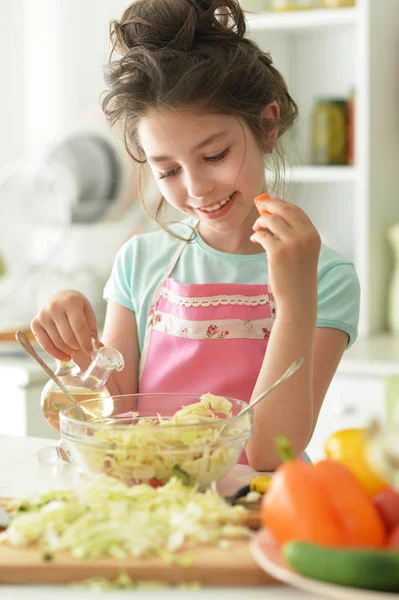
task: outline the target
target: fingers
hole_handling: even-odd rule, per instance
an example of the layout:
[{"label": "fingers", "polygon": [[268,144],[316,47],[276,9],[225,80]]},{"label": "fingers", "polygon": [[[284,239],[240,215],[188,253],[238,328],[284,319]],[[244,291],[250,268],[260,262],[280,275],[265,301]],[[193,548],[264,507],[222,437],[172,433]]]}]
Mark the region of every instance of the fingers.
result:
[{"label": "fingers", "polygon": [[258,209],[262,214],[269,213],[273,215],[281,217],[291,228],[302,225],[313,226],[312,222],[303,210],[299,207],[287,201],[274,197],[269,200],[257,201],[256,205]]},{"label": "fingers", "polygon": [[[70,356],[78,351],[79,347],[70,328],[68,321],[65,315],[56,307],[50,312],[45,309],[40,311],[33,321],[31,326],[34,334],[40,345],[44,342],[48,347],[48,338],[57,350],[65,355]],[[47,335],[43,336],[43,331]]]},{"label": "fingers", "polygon": [[54,295],[46,306],[36,315],[31,324],[31,328],[40,346],[49,354],[60,360],[69,360],[71,356],[83,350],[90,357],[92,352],[92,335],[98,341],[97,327],[95,314],[88,300],[79,292],[71,291],[63,291]]},{"label": "fingers", "polygon": [[253,227],[255,233],[251,235],[250,240],[255,243],[259,243],[267,252],[271,251],[277,242],[288,237],[292,228],[283,218],[276,214],[273,214],[269,211],[265,209],[265,205],[268,206],[271,200],[262,201],[260,196],[255,201],[258,211],[261,216],[257,219]]},{"label": "fingers", "polygon": [[256,232],[267,230],[273,234],[276,237],[280,239],[287,239],[290,235],[292,233],[293,229],[284,219],[277,215],[273,214],[267,214],[269,215],[264,215],[258,218],[253,227],[253,230]]},{"label": "fingers", "polygon": [[268,253],[273,250],[276,245],[281,242],[278,237],[274,235],[271,231],[267,230],[261,230],[251,235],[250,240],[255,243],[259,243],[266,251]]},{"label": "fingers", "polygon": [[34,335],[37,342],[44,351],[51,356],[61,361],[65,362],[71,360],[71,355],[63,352],[56,346],[54,344],[49,336],[45,330],[35,318],[31,324],[31,329]]},{"label": "fingers", "polygon": [[282,243],[300,251],[302,247],[307,247],[310,251],[313,247],[317,249],[319,242],[319,235],[313,224],[304,211],[297,206],[283,200],[276,198],[272,198],[268,200],[256,199],[256,205],[261,216],[257,219],[253,227],[255,233],[250,237],[251,241],[261,244],[268,253],[278,248]]},{"label": "fingers", "polygon": [[92,337],[94,337],[97,343],[98,338],[95,314],[91,306],[88,302],[85,306],[82,306],[82,310],[71,312],[69,319],[70,326],[77,340],[80,349],[81,349],[90,356],[93,350]]},{"label": "fingers", "polygon": [[[53,315],[42,316],[42,324],[46,326],[46,330],[57,346],[61,350],[70,352],[72,348],[72,353],[81,350],[80,345],[74,333],[67,316],[62,310],[55,310]],[[62,341],[58,345],[57,341],[58,336]],[[62,348],[63,344],[66,348]]]},{"label": "fingers", "polygon": [[96,315],[91,305],[88,301],[85,305],[84,310],[85,315],[88,326],[90,333],[95,339],[96,343],[101,346],[103,345],[98,338],[97,324],[96,319]]}]

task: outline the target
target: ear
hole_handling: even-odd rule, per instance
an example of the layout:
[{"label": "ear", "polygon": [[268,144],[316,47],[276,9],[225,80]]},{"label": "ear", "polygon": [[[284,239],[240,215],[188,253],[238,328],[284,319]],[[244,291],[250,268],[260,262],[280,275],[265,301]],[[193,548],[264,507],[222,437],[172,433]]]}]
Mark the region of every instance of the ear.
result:
[{"label": "ear", "polygon": [[265,136],[264,145],[265,150],[268,154],[272,152],[278,135],[279,129],[279,125],[277,124],[270,127],[270,121],[278,121],[280,117],[280,109],[278,103],[275,101],[273,101],[263,110],[261,118]]}]

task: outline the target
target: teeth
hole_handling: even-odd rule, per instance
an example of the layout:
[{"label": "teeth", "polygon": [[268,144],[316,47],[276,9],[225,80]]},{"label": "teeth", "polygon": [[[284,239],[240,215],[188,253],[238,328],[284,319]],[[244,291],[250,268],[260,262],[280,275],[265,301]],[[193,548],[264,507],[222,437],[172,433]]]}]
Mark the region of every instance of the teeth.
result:
[{"label": "teeth", "polygon": [[204,208],[200,209],[206,212],[212,212],[219,209],[226,204],[231,199],[232,195],[232,193],[230,196],[216,204],[211,207]]}]

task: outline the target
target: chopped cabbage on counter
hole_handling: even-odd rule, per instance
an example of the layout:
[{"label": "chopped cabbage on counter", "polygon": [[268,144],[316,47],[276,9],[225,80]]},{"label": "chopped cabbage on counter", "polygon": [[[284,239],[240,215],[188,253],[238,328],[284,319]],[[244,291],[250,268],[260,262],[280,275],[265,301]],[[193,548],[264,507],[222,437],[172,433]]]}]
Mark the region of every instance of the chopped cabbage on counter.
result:
[{"label": "chopped cabbage on counter", "polygon": [[[241,506],[230,506],[218,494],[214,486],[202,493],[195,488],[186,486],[176,478],[171,479],[165,486],[155,488],[143,483],[130,488],[120,481],[102,474],[97,476],[77,490],[56,491],[22,500],[17,504],[8,529],[0,535],[0,542],[17,547],[26,547],[34,544],[41,550],[44,560],[51,560],[53,553],[60,551],[67,551],[77,558],[87,560],[96,559],[107,556],[117,558],[158,556],[167,561],[175,561],[175,552],[186,551],[201,545],[224,545],[229,538],[249,538],[250,530],[243,525],[247,509]],[[190,564],[181,555],[179,564]]]}]

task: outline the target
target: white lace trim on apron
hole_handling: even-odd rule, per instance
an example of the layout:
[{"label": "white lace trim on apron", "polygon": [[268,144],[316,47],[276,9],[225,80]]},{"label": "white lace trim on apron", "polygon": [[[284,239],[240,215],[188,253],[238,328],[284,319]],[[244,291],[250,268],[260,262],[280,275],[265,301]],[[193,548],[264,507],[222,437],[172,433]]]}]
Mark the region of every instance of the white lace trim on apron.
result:
[{"label": "white lace trim on apron", "polygon": [[255,296],[235,295],[223,295],[199,297],[190,297],[177,295],[165,287],[161,289],[160,296],[167,299],[173,304],[188,307],[203,307],[224,305],[253,306],[259,306],[269,304],[271,300],[269,294],[264,294]]}]

